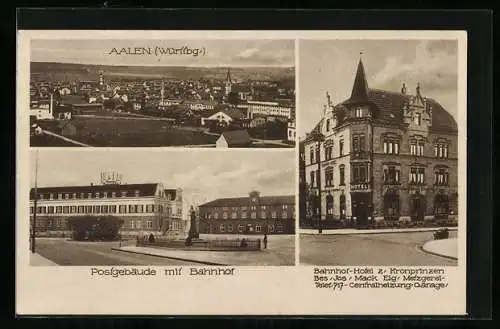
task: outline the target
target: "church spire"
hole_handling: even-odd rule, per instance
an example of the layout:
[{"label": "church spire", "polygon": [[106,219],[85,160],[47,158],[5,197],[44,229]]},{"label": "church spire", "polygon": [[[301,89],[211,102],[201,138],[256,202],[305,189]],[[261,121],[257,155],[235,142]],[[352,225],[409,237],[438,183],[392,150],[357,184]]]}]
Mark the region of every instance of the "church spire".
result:
[{"label": "church spire", "polygon": [[[361,56],[360,57],[354,82],[351,95],[349,102],[363,102],[368,100],[368,83],[367,83],[365,71]],[[359,54],[362,55],[362,53]]]},{"label": "church spire", "polygon": [[226,80],[227,81],[225,82],[230,84],[232,82],[230,72],[230,68],[228,68]]}]

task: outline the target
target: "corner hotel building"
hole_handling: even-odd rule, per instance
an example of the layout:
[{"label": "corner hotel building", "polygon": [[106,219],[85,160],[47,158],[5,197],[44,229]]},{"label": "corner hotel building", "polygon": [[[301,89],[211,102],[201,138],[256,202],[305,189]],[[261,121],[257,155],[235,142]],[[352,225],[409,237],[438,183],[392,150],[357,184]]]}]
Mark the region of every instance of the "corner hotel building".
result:
[{"label": "corner hotel building", "polygon": [[[186,222],[183,218],[182,189],[165,189],[161,183],[139,184],[104,183],[99,185],[49,187],[37,187],[36,231],[68,231],[67,222],[68,217],[90,216],[115,216],[124,220],[121,230],[122,234],[132,234],[142,230],[149,231],[177,231],[184,230]],[[35,189],[30,190],[30,221],[33,222]]]},{"label": "corner hotel building", "polygon": [[[358,224],[366,224],[369,219],[417,221],[454,218],[457,212],[458,158],[458,148],[457,141],[458,129],[455,119],[435,100],[424,97],[417,82],[415,95],[409,94],[404,82],[400,91],[396,92],[369,88],[363,63],[360,58],[350,98],[336,105],[332,104],[328,95],[323,117],[301,144],[300,150],[301,168],[300,172],[304,190],[302,203],[306,218],[317,220],[319,213],[322,220],[339,220],[355,218]],[[318,202],[319,189],[321,189],[321,203]]]}]

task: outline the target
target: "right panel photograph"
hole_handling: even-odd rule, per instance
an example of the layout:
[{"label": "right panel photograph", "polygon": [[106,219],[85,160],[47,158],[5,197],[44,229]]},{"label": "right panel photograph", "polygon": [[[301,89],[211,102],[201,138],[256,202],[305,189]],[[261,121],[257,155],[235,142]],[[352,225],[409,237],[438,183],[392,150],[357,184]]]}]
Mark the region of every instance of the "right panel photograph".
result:
[{"label": "right panel photograph", "polygon": [[458,92],[458,40],[353,40],[300,40],[298,58],[298,78],[299,194],[300,265],[457,266],[458,202]]}]

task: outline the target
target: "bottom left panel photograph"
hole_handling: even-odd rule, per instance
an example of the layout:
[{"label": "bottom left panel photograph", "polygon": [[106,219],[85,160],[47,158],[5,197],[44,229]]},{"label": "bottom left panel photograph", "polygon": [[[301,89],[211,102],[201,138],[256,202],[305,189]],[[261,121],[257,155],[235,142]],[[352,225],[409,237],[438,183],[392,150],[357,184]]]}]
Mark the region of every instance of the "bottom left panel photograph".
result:
[{"label": "bottom left panel photograph", "polygon": [[[183,149],[127,150],[74,150],[31,149],[30,157],[29,216],[17,216],[17,228],[29,241],[30,266],[191,265],[274,266],[295,266],[295,152],[288,150],[187,150]],[[28,209],[28,199],[24,203]]]}]

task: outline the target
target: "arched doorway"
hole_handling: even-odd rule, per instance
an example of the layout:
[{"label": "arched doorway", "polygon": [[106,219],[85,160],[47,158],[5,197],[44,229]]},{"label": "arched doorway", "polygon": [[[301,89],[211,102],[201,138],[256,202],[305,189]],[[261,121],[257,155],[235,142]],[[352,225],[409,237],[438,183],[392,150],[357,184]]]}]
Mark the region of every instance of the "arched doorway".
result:
[{"label": "arched doorway", "polygon": [[435,195],[434,202],[434,213],[435,219],[447,219],[448,217],[450,207],[449,204],[449,196],[443,193],[440,193]]},{"label": "arched doorway", "polygon": [[352,213],[355,218],[356,216],[356,225],[360,226],[364,226],[368,225],[368,217],[369,213],[368,209],[369,203],[369,193],[351,193],[352,205]]},{"label": "arched doorway", "polygon": [[384,219],[387,220],[398,220],[399,218],[400,208],[399,195],[394,191],[387,191],[384,196]]},{"label": "arched doorway", "polygon": [[425,197],[419,192],[418,191],[411,199],[411,220],[414,221],[423,221],[424,219],[426,205],[425,201]]}]

